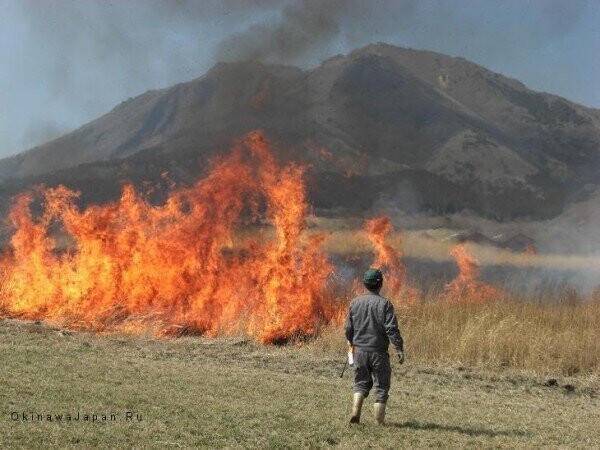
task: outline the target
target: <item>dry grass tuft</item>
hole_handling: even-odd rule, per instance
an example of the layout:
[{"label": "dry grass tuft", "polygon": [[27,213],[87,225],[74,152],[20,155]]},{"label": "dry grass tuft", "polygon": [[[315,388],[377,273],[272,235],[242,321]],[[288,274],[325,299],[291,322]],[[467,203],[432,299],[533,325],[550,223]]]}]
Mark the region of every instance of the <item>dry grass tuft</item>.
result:
[{"label": "dry grass tuft", "polygon": [[[455,363],[494,369],[508,367],[533,371],[539,374],[556,373],[563,375],[579,375],[600,374],[600,300],[581,301],[553,301],[545,305],[537,301],[529,302],[516,299],[507,299],[484,303],[444,303],[428,298],[410,306],[398,308],[397,312],[405,342],[407,356],[410,360],[425,363]],[[311,344],[311,349],[318,353],[343,355],[345,351],[345,340],[342,328],[338,325],[329,325]]]},{"label": "dry grass tuft", "polygon": [[512,301],[502,302],[483,304],[444,305],[423,303],[411,308],[402,320],[408,349],[413,358],[424,361],[449,360],[472,365],[529,369],[539,372],[558,372],[565,375],[574,375],[580,373],[600,373],[600,302],[581,305],[563,305],[543,306]]}]

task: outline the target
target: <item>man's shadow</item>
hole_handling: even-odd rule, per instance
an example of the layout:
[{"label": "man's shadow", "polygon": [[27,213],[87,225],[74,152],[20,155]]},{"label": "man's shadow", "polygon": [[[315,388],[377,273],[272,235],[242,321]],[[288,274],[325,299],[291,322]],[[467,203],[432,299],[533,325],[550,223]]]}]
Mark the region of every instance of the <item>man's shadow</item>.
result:
[{"label": "man's shadow", "polygon": [[430,430],[455,432],[471,436],[485,436],[490,437],[513,436],[527,436],[530,434],[520,430],[492,430],[481,428],[474,428],[440,424],[428,422],[407,421],[409,422],[397,423],[389,423],[389,426],[400,428],[409,428],[415,430]]}]

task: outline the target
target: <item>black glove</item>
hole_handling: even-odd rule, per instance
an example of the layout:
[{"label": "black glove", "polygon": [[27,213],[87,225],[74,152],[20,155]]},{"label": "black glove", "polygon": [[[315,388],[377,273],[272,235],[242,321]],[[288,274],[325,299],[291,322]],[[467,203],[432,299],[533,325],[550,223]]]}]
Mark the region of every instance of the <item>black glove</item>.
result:
[{"label": "black glove", "polygon": [[403,350],[397,350],[397,354],[399,363],[402,364],[403,364],[405,360],[405,356]]}]

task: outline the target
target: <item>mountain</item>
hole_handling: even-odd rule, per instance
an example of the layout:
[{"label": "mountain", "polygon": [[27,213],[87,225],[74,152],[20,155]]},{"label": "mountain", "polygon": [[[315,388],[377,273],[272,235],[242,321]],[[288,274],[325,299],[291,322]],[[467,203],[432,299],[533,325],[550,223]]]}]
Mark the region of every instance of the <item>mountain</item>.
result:
[{"label": "mountain", "polygon": [[39,183],[50,185],[61,183],[82,190],[84,202],[106,201],[116,197],[124,180],[159,183],[164,170],[177,182],[187,184],[203,174],[209,157],[228,148],[232,140],[254,129],[262,129],[276,143],[281,159],[302,161],[311,165],[308,177],[311,199],[316,209],[326,214],[352,214],[371,209],[393,208],[442,214],[466,210],[500,220],[518,217],[547,218],[557,216],[569,203],[585,199],[597,184],[600,165],[600,111],[575,104],[557,96],[532,91],[519,82],[462,59],[436,53],[376,44],[327,60],[312,70],[254,62],[220,63],[200,78],[168,88],[149,92],[121,103],[107,114],[58,139],[15,156],[0,160],[0,196],[5,200],[18,191]]}]

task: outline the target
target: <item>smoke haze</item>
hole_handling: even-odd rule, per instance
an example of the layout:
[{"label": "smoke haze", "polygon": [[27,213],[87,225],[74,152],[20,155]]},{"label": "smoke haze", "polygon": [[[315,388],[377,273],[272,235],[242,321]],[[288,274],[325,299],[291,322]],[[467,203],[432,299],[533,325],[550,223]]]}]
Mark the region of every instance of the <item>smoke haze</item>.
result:
[{"label": "smoke haze", "polygon": [[378,0],[367,3],[359,0],[298,0],[285,5],[277,16],[268,22],[252,25],[244,31],[226,38],[217,45],[216,59],[228,61],[249,60],[304,65],[308,62],[316,63],[341,44],[340,39],[350,48],[362,41],[369,42],[368,37],[383,33],[389,33],[399,26],[405,27],[414,13],[416,4],[416,0],[400,0],[394,1]]}]

